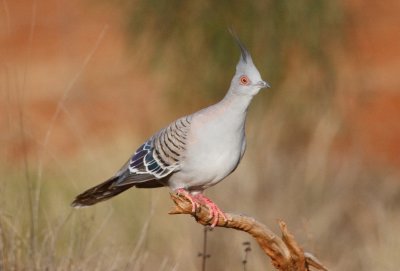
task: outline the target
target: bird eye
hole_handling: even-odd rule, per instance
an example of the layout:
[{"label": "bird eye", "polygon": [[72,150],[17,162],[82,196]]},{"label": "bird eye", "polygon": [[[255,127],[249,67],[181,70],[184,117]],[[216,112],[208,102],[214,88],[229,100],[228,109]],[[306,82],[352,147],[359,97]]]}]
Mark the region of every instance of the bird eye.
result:
[{"label": "bird eye", "polygon": [[243,85],[248,85],[250,81],[248,77],[244,75],[240,77],[240,84]]}]

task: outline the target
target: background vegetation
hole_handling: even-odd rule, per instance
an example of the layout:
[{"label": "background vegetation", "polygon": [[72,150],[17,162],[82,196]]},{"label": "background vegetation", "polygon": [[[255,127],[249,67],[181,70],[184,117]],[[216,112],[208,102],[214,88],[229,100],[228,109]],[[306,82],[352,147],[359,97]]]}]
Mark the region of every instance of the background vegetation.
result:
[{"label": "background vegetation", "polygon": [[[262,92],[254,99],[247,122],[248,148],[242,164],[227,180],[206,192],[225,210],[249,214],[269,225],[275,225],[277,217],[283,219],[308,251],[314,252],[332,270],[395,270],[400,263],[397,255],[400,248],[400,210],[398,122],[392,120],[399,112],[398,78],[395,73],[400,57],[384,54],[394,48],[385,43],[376,43],[372,25],[391,31],[393,22],[384,21],[392,12],[379,6],[368,7],[355,1],[343,2],[305,0],[296,2],[277,0],[243,2],[239,1],[119,1],[29,1],[23,4],[4,0],[1,8],[0,141],[0,270],[199,270],[201,261],[197,256],[202,247],[203,229],[187,217],[169,217],[167,213],[171,205],[167,189],[129,191],[110,201],[86,209],[72,210],[68,205],[76,194],[110,176],[148,136],[175,118],[199,109],[222,98],[231,80],[239,53],[227,30],[232,25],[250,50],[263,78],[271,83],[272,88]],[[242,270],[243,242],[249,238],[241,233],[217,229],[208,234],[210,258],[206,270]],[[248,270],[272,270],[263,253],[254,245],[247,264]],[[363,17],[359,14],[374,14],[374,20]],[[360,33],[367,33],[365,42]]]}]

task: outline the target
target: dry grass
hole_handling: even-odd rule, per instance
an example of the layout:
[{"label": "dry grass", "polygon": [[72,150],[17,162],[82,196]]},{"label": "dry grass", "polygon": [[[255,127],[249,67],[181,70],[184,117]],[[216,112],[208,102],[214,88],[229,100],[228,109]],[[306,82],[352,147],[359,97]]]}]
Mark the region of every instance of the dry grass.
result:
[{"label": "dry grass", "polygon": [[[1,265],[4,270],[97,270],[122,270],[198,270],[201,261],[195,257],[201,248],[202,229],[189,218],[169,217],[167,213],[171,205],[167,189],[151,190],[132,190],[110,201],[91,208],[72,211],[68,205],[75,194],[112,173],[109,169],[124,160],[125,144],[116,144],[116,148],[100,146],[91,148],[98,159],[94,161],[85,157],[57,164],[54,169],[46,167],[39,198],[32,204],[38,208],[32,219],[30,213],[32,203],[28,199],[36,194],[35,188],[28,187],[23,173],[11,167],[2,170],[3,176],[0,221],[0,247]],[[256,134],[260,127],[250,118],[249,137],[250,147],[243,163],[229,179],[209,191],[209,195],[225,210],[247,213],[271,225],[279,218],[287,221],[304,248],[315,253],[331,270],[395,270],[399,262],[396,251],[400,250],[399,221],[399,201],[398,182],[394,173],[364,165],[354,157],[331,158],[327,153],[314,150],[327,150],[328,139],[311,141],[308,151],[296,157],[280,156],[274,142],[276,130],[269,133],[270,142],[265,142],[264,135]],[[241,242],[248,240],[243,234],[216,230],[210,234],[209,250],[212,255],[208,262],[209,270],[238,269],[241,258]],[[257,249],[250,255],[249,268],[265,268],[268,264],[261,252]],[[331,131],[322,130],[327,135],[331,138]],[[107,157],[114,157],[111,162]]]}]

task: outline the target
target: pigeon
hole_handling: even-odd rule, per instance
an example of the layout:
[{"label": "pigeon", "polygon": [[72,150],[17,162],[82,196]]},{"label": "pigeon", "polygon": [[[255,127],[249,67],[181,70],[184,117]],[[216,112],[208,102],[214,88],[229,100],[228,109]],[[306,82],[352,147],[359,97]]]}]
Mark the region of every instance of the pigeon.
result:
[{"label": "pigeon", "polygon": [[93,187],[78,195],[71,205],[76,208],[89,206],[113,197],[132,187],[143,188],[154,188],[167,186],[173,191],[187,198],[192,205],[192,212],[195,213],[201,205],[205,205],[209,210],[211,227],[215,226],[220,218],[227,220],[226,216],[215,203],[203,194],[204,190],[217,184],[233,172],[239,164],[246,150],[245,124],[248,108],[254,96],[263,88],[270,88],[269,84],[261,78],[260,74],[253,62],[251,55],[235,33],[230,32],[241,50],[241,55],[229,88],[224,98],[217,103],[192,114],[178,119],[156,133],[140,146],[116,174],[104,182]]}]

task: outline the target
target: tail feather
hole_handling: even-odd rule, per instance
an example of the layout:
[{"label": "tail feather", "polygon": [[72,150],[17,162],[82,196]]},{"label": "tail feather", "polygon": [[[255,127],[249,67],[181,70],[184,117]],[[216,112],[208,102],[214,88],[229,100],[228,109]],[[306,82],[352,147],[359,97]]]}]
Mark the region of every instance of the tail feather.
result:
[{"label": "tail feather", "polygon": [[136,184],[132,183],[121,186],[115,186],[116,181],[121,177],[115,176],[100,184],[89,189],[82,193],[78,195],[72,203],[71,206],[75,208],[79,208],[92,205],[102,201],[106,200],[119,194],[130,188]]}]

